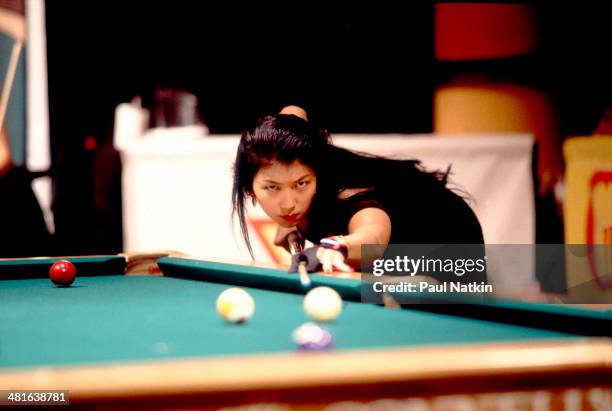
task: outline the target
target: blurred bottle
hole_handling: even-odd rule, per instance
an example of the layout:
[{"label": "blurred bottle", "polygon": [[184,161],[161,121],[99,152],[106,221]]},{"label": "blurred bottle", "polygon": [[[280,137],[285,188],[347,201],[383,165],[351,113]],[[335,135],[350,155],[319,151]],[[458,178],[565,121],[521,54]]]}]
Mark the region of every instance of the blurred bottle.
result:
[{"label": "blurred bottle", "polygon": [[198,112],[198,98],[190,92],[171,88],[157,88],[154,93],[153,122],[152,127],[180,127],[198,125],[205,125]]},{"label": "blurred bottle", "polygon": [[149,122],[149,114],[148,110],[142,107],[142,102],[140,97],[136,96],[129,102],[125,102],[118,105],[115,110],[114,133],[113,137],[114,145],[117,150],[123,149],[127,144],[142,137],[146,130]]}]

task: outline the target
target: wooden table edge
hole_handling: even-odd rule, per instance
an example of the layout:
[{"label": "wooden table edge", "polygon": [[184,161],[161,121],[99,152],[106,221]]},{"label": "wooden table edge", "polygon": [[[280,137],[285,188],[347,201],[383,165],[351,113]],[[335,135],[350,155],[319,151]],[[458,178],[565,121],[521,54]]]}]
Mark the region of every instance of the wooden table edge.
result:
[{"label": "wooden table edge", "polygon": [[23,389],[36,390],[69,389],[71,398],[134,396],[230,392],[239,390],[280,389],[299,387],[320,387],[338,385],[355,385],[367,383],[406,382],[454,377],[507,376],[524,373],[545,375],[555,373],[571,375],[576,372],[612,375],[612,343],[609,339],[585,338],[571,341],[555,340],[544,342],[522,342],[406,348],[394,348],[382,350],[348,350],[336,352],[262,354],[211,358],[189,358],[177,360],[161,360],[120,364],[101,364],[74,366],[47,366],[19,369],[7,369],[0,371],[0,389]]}]

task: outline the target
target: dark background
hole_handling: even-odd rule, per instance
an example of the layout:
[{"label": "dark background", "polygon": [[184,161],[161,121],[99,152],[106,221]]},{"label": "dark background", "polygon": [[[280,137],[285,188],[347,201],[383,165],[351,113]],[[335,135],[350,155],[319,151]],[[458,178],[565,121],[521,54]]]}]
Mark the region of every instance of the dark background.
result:
[{"label": "dark background", "polygon": [[306,108],[312,120],[334,133],[348,132],[361,133],[427,133],[432,131],[432,94],[436,87],[457,73],[482,72],[536,86],[550,93],[558,111],[563,135],[590,134],[597,125],[605,106],[612,105],[609,54],[610,50],[609,19],[604,3],[534,3],[539,17],[541,48],[533,55],[501,60],[454,63],[436,61],[433,52],[433,2],[426,1],[391,4],[376,2],[365,5],[348,4],[341,8],[301,4],[205,6],[194,1],[157,2],[110,1],[73,3],[50,1],[46,3],[50,120],[52,142],[57,254],[115,253],[121,251],[120,160],[112,145],[113,116],[116,105],[141,95],[146,105],[151,105],[156,87],[171,87],[190,91],[200,99],[199,113],[213,134],[238,133],[261,114],[278,111],[285,104],[297,104]]}]

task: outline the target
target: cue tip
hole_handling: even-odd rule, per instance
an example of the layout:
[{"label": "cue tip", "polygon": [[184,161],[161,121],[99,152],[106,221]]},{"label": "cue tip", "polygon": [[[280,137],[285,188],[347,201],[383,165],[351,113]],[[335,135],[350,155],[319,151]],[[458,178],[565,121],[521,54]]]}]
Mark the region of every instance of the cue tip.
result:
[{"label": "cue tip", "polygon": [[298,269],[300,281],[301,285],[305,288],[309,288],[311,284],[311,280],[307,272],[306,265],[305,261],[301,261],[298,266]]}]

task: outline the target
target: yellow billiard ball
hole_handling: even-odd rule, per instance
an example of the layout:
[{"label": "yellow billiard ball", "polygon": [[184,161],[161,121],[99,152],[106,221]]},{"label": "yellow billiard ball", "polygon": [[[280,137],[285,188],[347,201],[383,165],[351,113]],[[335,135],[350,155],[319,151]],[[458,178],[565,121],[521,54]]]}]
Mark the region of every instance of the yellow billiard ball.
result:
[{"label": "yellow billiard ball", "polygon": [[255,303],[252,297],[248,292],[241,288],[233,287],[225,290],[219,295],[216,301],[216,308],[218,313],[225,321],[233,323],[242,323],[249,319],[253,316],[255,309]]}]

